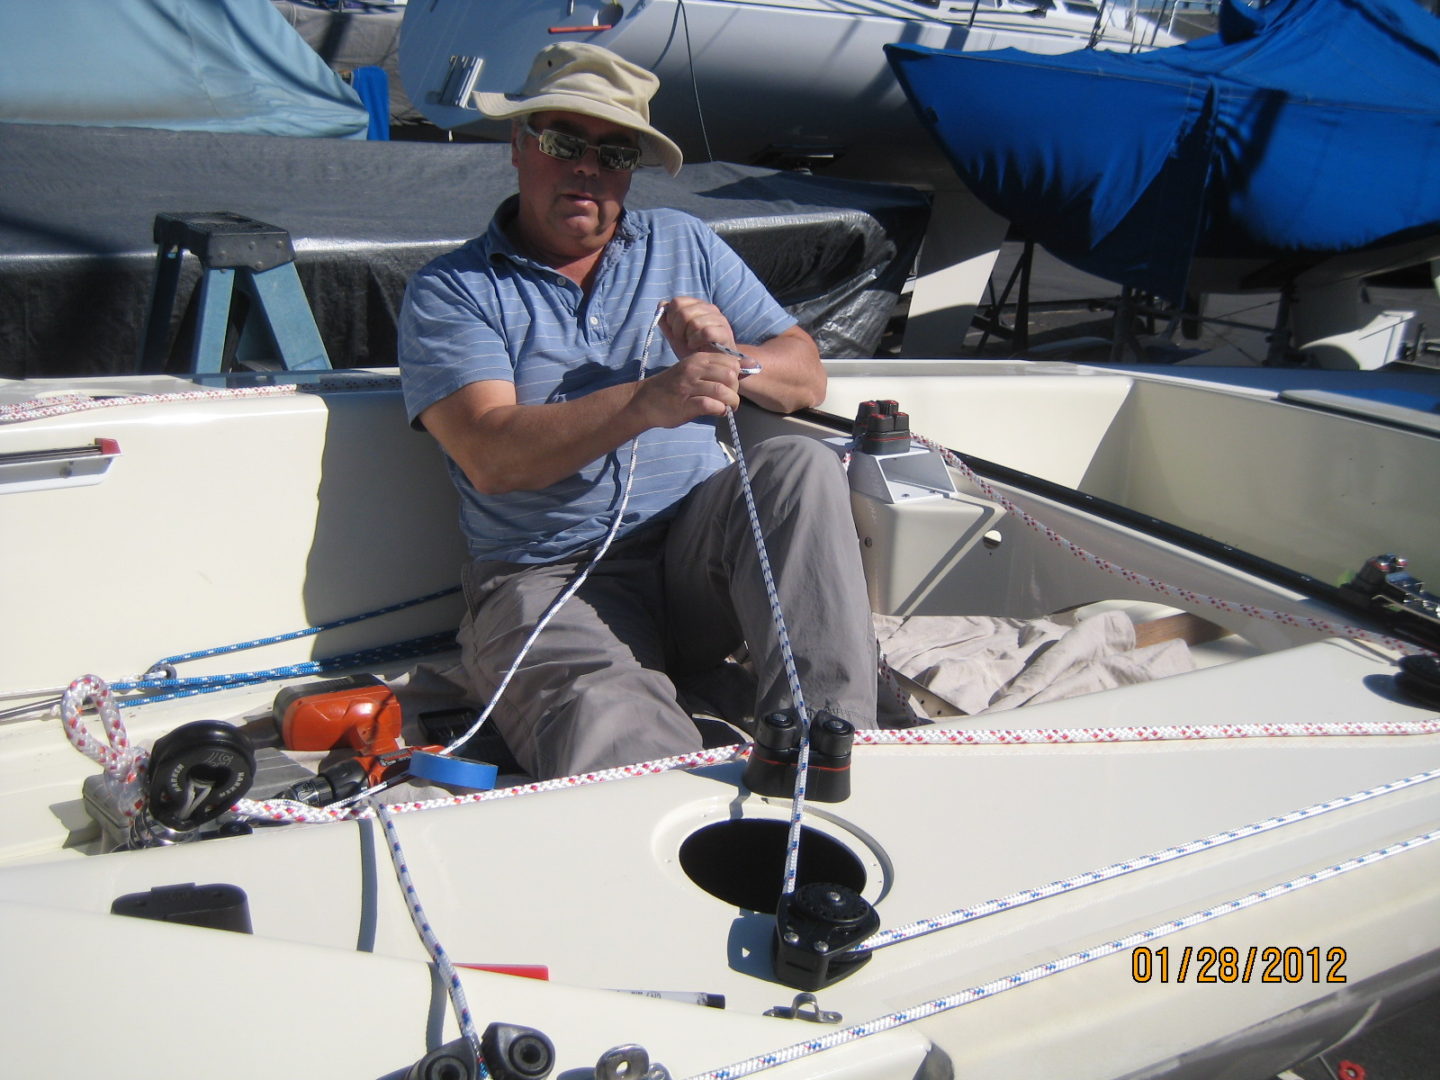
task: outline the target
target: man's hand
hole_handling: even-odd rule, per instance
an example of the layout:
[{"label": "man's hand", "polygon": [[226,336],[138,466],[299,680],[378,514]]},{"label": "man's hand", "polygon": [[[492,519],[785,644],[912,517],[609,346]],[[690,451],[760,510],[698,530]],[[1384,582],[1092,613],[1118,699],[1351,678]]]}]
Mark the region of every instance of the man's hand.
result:
[{"label": "man's hand", "polygon": [[677,427],[700,416],[722,416],[728,408],[738,408],[740,401],[738,391],[740,362],[736,358],[713,351],[704,351],[682,356],[678,363],[644,380],[637,386],[633,405],[641,410],[647,427]]},{"label": "man's hand", "polygon": [[[714,351],[713,346],[737,349],[732,327],[723,313],[712,304],[692,297],[675,297],[668,304],[659,324],[673,350],[681,359],[702,358],[713,372],[717,362],[735,373],[735,382],[723,380],[730,389],[740,388],[745,398],[771,411],[786,413],[820,404],[825,395],[826,377],[814,340],[797,325],[761,343],[749,343],[739,349],[749,361]],[[724,407],[735,407],[733,395],[701,394],[708,400],[678,422],[700,415],[723,415]],[[761,370],[739,382],[741,367],[751,363]]]},{"label": "man's hand", "polygon": [[715,305],[692,297],[678,297],[668,302],[660,323],[661,331],[679,359],[676,364],[645,379],[637,388],[633,404],[642,411],[645,427],[675,428],[700,416],[723,416],[726,410],[739,407],[740,364],[739,359],[710,348],[717,343],[734,348],[733,331],[728,321]]},{"label": "man's hand", "polygon": [[691,297],[677,297],[668,302],[660,326],[673,351],[682,359],[689,355],[706,351],[711,344],[720,344],[732,348],[736,347],[732,328],[723,313],[713,304]]}]

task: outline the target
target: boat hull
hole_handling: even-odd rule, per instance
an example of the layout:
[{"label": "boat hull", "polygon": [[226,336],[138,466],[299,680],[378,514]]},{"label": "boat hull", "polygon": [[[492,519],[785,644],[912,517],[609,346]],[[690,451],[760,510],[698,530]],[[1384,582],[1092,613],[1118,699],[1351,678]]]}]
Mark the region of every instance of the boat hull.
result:
[{"label": "boat hull", "polygon": [[[857,401],[896,397],[916,428],[1014,470],[982,490],[955,468],[955,496],[884,505],[857,491],[856,522],[877,611],[901,615],[976,610],[1030,616],[1077,605],[1200,612],[1233,633],[1196,650],[1193,672],[992,715],[941,718],[926,740],[860,743],[848,800],[809,807],[801,849],[827,850],[890,930],[968,909],[951,927],[883,946],[855,973],[818,991],[819,1008],[842,1015],[833,1026],[763,1016],[797,992],[775,980],[769,959],[788,802],[748,790],[741,760],[505,789],[392,814],[417,895],[450,957],[464,963],[546,964],[547,983],[465,969],[459,976],[477,1018],[533,1025],[555,1042],[558,1070],[589,1069],[607,1048],[636,1041],[675,1075],[697,1075],[873,1021],[875,1030],[785,1064],[785,1076],[936,1076],[1211,1077],[1226,1069],[1271,1076],[1440,987],[1440,845],[1428,841],[1440,816],[1437,710],[1406,695],[1395,679],[1395,642],[1348,639],[1324,627],[1344,614],[1215,556],[1107,518],[1097,505],[1127,494],[1144,515],[1162,498],[1220,529],[1252,519],[1253,543],[1288,536],[1287,499],[1313,500],[1329,478],[1330,529],[1368,552],[1379,536],[1336,470],[1352,454],[1399,476],[1421,506],[1437,506],[1434,435],[1285,403],[1269,392],[1055,365],[833,363],[826,412],[843,416]],[[0,384],[0,404],[52,405],[56,414],[0,425],[0,458],[107,438],[119,448],[97,481],[0,491],[8,559],[0,585],[27,619],[8,625],[2,688],[11,693],[93,671],[112,679],[179,651],[254,638],[419,595],[452,581],[460,563],[453,497],[434,445],[407,428],[391,372],[298,376],[309,388],[113,403],[118,391],[198,391],[179,379]],[[255,833],[108,855],[80,792],[97,770],[43,714],[0,722],[0,760],[14,781],[0,791],[0,930],[13,980],[28,989],[0,1018],[10,1057],[28,1073],[153,1075],[231,1038],[220,1075],[306,1069],[322,1076],[389,1075],[456,1035],[374,819],[256,829]],[[249,936],[110,916],[116,898],[188,881],[243,889],[254,932]],[[90,1039],[62,1039],[52,1002],[73,990],[74,965],[55,963],[57,941],[69,956],[104,956],[84,978],[92,997],[154,1000],[168,1022],[149,1054],[116,1059],[110,1048],[133,1015],[99,1008]],[[289,663],[454,625],[453,597],[383,619],[274,643],[255,659],[213,658],[197,671]],[[224,719],[258,733],[269,723],[275,683],[124,709],[129,735],[142,746],[191,719]],[[1180,469],[1220,421],[1273,486],[1267,503],[1245,497],[1228,445]],[[306,1024],[247,1039],[232,1002],[275,999],[305,1013]],[[787,419],[745,410],[747,440],[779,430],[838,440],[824,412]],[[1124,562],[1132,578],[1080,558],[1000,502],[1013,500],[1079,547]],[[615,991],[721,993],[724,1011]],[[695,856],[694,839],[717,829],[733,838],[725,858]],[[1190,598],[1158,597],[1138,576],[1181,584]],[[1092,503],[1061,500],[1058,488],[1090,489]],[[81,400],[34,396],[46,390],[88,391]],[[410,663],[377,668],[392,680]]]},{"label": "boat hull", "polygon": [[[400,49],[400,71],[410,96],[431,121],[442,127],[504,141],[510,126],[479,117],[451,79],[467,67],[457,57],[482,61],[468,89],[511,93],[523,84],[532,58],[545,45],[559,41],[583,41],[603,46],[658,74],[662,85],[651,106],[652,121],[680,144],[690,162],[718,160],[770,165],[817,164],[832,175],[954,187],[954,179],[885,63],[883,46],[900,41],[960,49],[1016,48],[1051,53],[1085,47],[1097,22],[1094,8],[1061,4],[1039,14],[1032,5],[1007,2],[992,6],[890,4],[859,0],[792,0],[785,2],[643,0],[626,6],[582,0],[570,5],[539,5],[527,0],[495,0],[482,6],[449,0],[407,9]],[[1101,47],[1130,49],[1174,41],[1147,21],[1127,29],[1104,22]]]}]

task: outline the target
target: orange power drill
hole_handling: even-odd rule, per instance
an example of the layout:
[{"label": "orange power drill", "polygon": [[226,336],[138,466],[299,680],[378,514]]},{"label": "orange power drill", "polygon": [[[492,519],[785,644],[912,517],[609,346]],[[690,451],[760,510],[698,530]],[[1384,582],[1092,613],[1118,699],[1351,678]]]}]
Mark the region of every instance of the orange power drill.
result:
[{"label": "orange power drill", "polygon": [[441,747],[401,748],[402,710],[397,699],[384,682],[372,675],[359,675],[282,689],[275,698],[274,713],[284,747],[299,751],[327,751],[348,748],[355,750],[357,757],[328,768],[317,777],[318,785],[306,781],[281,796],[308,802],[327,803],[353,794],[365,786],[372,786],[397,773],[416,748],[438,751]]}]

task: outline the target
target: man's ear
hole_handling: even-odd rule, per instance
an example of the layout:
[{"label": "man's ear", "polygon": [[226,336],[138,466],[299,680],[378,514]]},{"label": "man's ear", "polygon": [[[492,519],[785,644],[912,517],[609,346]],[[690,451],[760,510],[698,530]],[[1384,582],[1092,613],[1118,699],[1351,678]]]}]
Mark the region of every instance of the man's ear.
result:
[{"label": "man's ear", "polygon": [[510,141],[512,153],[512,165],[518,167],[521,142],[524,136],[523,126],[524,118],[517,118],[512,121],[511,137]]}]

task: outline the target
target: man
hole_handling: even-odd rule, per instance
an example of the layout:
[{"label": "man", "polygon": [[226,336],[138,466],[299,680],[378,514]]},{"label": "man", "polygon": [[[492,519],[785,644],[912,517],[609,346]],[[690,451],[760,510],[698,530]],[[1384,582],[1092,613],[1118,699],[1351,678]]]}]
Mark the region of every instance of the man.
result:
[{"label": "man", "polygon": [[[409,418],[439,440],[461,497],[461,522],[471,557],[463,572],[468,615],[461,629],[462,662],[470,682],[488,701],[519,654],[525,654],[492,717],[518,761],[535,776],[562,775],[697,750],[702,739],[672,679],[712,670],[745,645],[758,677],[754,705],[758,716],[792,705],[738,477],[716,440],[716,420],[745,400],[784,413],[821,401],[827,380],[814,343],[708,226],[681,212],[624,210],[634,167],[654,163],[678,173],[682,152],[648,122],[656,77],[597,45],[563,43],[542,49],[519,96],[477,93],[473,100],[487,116],[512,120],[511,152],[520,192],[499,207],[486,234],[424,268],[409,285],[400,325],[400,361]],[[787,436],[762,443],[749,457],[753,484],[807,706],[828,709],[860,726],[875,725],[876,651],[843,473],[834,453],[813,440]],[[618,512],[624,516],[611,548],[526,648],[545,610],[591,561]],[[742,376],[742,360],[715,347],[741,350],[759,372]]]}]

